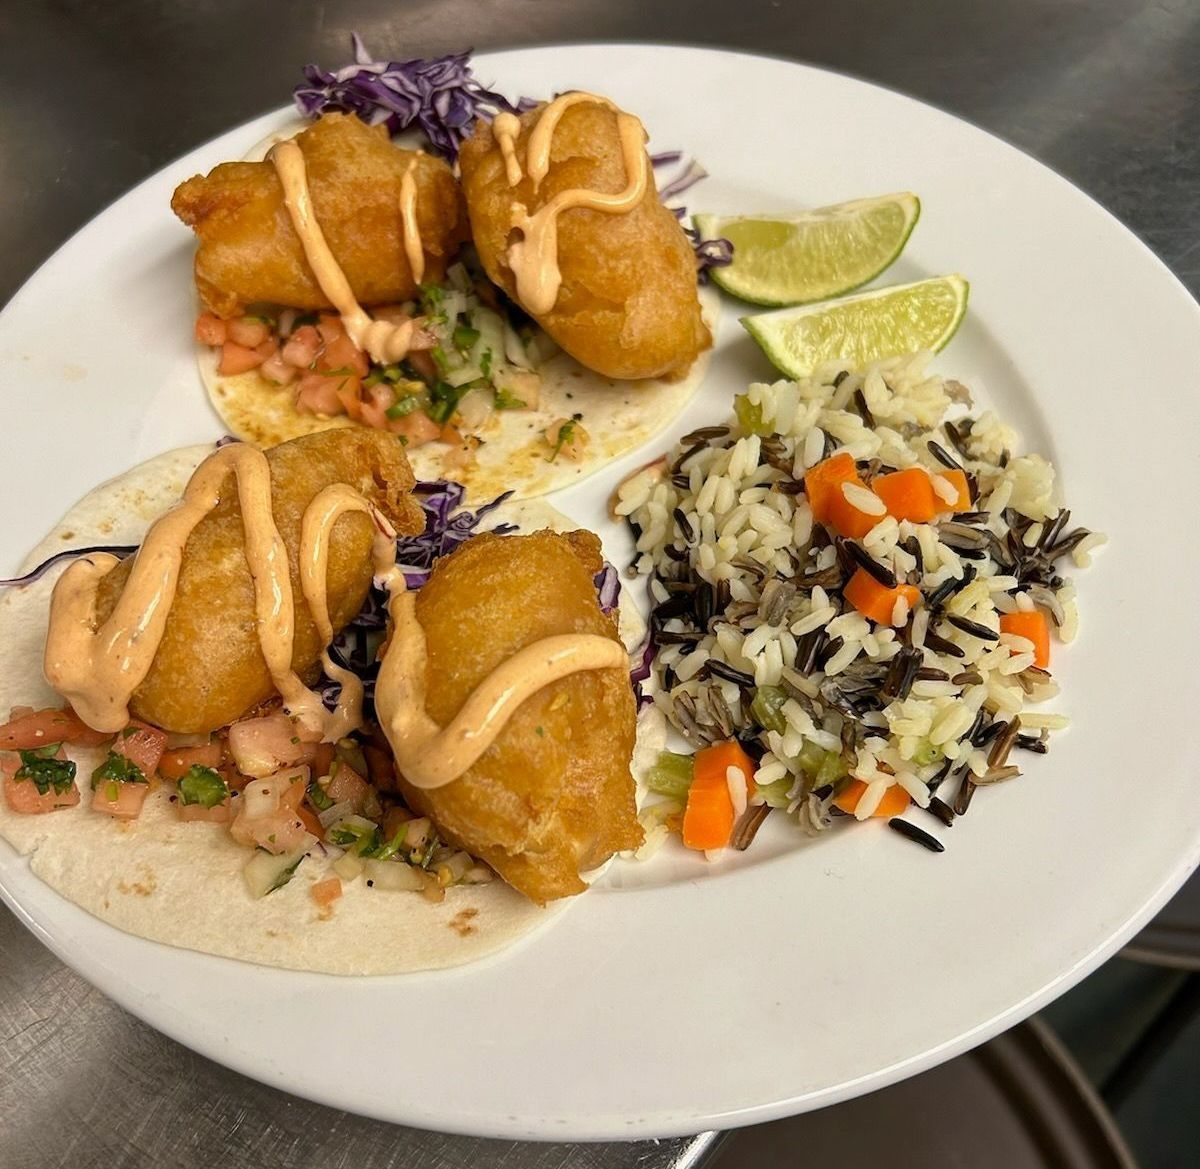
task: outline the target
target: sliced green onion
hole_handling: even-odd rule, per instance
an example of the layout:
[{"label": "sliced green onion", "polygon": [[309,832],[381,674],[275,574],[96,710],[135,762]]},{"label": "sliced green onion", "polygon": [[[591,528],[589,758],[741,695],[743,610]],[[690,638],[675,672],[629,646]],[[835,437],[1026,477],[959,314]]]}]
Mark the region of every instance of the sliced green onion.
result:
[{"label": "sliced green onion", "polygon": [[454,346],[462,352],[467,353],[481,337],[481,331],[468,325],[459,324],[454,328],[452,338]]},{"label": "sliced green onion", "polygon": [[414,395],[401,398],[388,408],[385,413],[389,418],[396,419],[404,417],[416,410],[420,404],[419,396]]}]

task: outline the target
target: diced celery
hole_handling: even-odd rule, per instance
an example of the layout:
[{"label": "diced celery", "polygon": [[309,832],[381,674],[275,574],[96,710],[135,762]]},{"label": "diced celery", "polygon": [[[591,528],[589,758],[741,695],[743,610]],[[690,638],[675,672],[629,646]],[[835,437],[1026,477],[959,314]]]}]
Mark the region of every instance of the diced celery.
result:
[{"label": "diced celery", "polygon": [[764,421],[761,407],[751,402],[747,395],[739,395],[734,398],[735,413],[742,430],[747,434],[765,435],[771,432],[771,428]]},{"label": "diced celery", "polygon": [[787,693],[779,686],[767,685],[756,688],[751,705],[751,713],[760,725],[767,730],[782,734],[786,731],[786,720],[781,710],[787,699]]},{"label": "diced celery", "polygon": [[659,753],[658,759],[647,775],[647,786],[655,793],[681,800],[685,799],[693,778],[693,756],[680,754],[665,750]]},{"label": "diced celery", "polygon": [[794,781],[789,777],[784,777],[769,784],[757,786],[757,793],[767,805],[773,808],[784,808],[789,803],[788,794]]}]

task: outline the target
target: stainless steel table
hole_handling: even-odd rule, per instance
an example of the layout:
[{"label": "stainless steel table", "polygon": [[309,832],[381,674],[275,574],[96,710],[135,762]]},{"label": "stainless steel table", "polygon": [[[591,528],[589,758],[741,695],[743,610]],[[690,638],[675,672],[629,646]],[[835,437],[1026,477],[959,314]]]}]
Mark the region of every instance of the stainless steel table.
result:
[{"label": "stainless steel table", "polygon": [[[1123,219],[1196,291],[1200,290],[1200,70],[1200,7],[1188,0],[1015,0],[923,0],[550,0],[348,0],[335,4],[290,0],[48,0],[0,0],[0,302],[77,227],[143,176],[220,130],[286,101],[303,62],[342,63],[353,28],[380,54],[425,55],[471,45],[480,48],[559,41],[632,39],[700,42],[794,57],[861,76],[939,104],[1008,139],[1073,179]],[[524,1169],[639,1166],[651,1169],[698,1164],[715,1143],[714,1134],[657,1144],[573,1146],[472,1141],[394,1128],[298,1101],[226,1071],[157,1035],[105,1000],[45,951],[0,908],[0,1167],[16,1169],[70,1164],[77,1169],[222,1166],[435,1169],[493,1165]]]}]

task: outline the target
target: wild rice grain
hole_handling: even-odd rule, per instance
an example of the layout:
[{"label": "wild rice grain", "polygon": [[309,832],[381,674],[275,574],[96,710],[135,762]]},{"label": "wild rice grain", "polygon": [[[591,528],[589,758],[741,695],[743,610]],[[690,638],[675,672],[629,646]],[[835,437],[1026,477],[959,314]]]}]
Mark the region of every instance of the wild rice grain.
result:
[{"label": "wild rice grain", "polygon": [[999,640],[999,634],[986,626],[961,616],[949,615],[946,620],[961,631],[981,640],[996,642]]},{"label": "wild rice grain", "polygon": [[888,822],[889,827],[908,839],[921,845],[932,852],[939,853],[944,852],[945,846],[933,836],[909,822],[897,817],[892,817]]},{"label": "wild rice grain", "polygon": [[952,827],[955,819],[955,814],[952,808],[938,797],[933,796],[926,810],[932,814],[946,827]]}]

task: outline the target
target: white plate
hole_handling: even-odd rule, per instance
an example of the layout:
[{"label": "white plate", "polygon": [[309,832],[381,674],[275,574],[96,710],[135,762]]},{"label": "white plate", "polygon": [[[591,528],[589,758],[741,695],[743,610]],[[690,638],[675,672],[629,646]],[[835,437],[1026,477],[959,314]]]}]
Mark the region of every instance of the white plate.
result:
[{"label": "white plate", "polygon": [[[658,1137],[759,1121],[833,1102],[920,1071],[998,1033],[1078,981],[1144,924],[1197,863],[1200,807],[1192,729],[1200,703],[1196,586],[1200,573],[1193,509],[1200,500],[1200,312],[1181,286],[1133,236],[1072,186],[1005,144],[941,112],[859,82],[788,63],[706,50],[620,45],[512,51],[480,58],[477,71],[509,93],[543,95],[574,86],[604,92],[643,117],[655,146],[699,154],[713,177],[688,197],[707,210],[729,212],[817,205],[907,188],[922,196],[923,218],[889,283],[959,270],[973,281],[970,314],[939,366],[978,386],[1058,465],[1079,519],[1111,534],[1113,544],[1081,579],[1082,640],[1055,656],[1073,726],[1021,781],[980,793],[937,857],[871,825],[833,833],[812,846],[794,848],[782,824],[729,872],[677,854],[640,868],[623,864],[547,929],[495,961],[449,973],[353,981],[261,969],[142,942],[94,921],[41,886],[7,849],[0,856],[4,898],[56,953],[128,1009],[198,1051],[268,1083],[357,1112],[436,1129],[520,1138]],[[97,218],[43,267],[0,317],[0,432],[5,436],[3,566],[11,568],[68,504],[99,480],[161,449],[217,436],[190,353],[192,239],[167,210],[175,183],[245,150],[278,123],[275,115],[237,129],[154,176]],[[734,319],[729,311],[707,386],[673,433],[722,416],[733,392],[768,371]],[[643,452],[555,501],[622,544],[601,513],[606,492]]]}]

